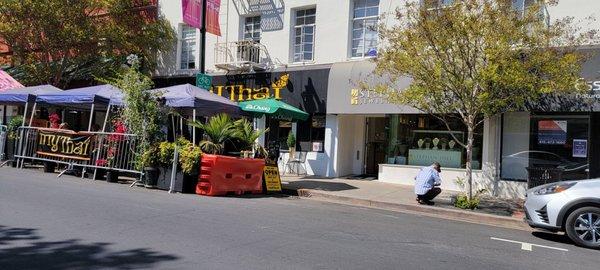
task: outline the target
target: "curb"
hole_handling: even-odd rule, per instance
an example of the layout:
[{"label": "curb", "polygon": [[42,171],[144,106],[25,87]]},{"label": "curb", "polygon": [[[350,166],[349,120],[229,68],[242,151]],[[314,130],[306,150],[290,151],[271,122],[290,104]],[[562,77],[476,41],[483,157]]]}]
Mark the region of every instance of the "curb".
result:
[{"label": "curb", "polygon": [[432,217],[492,226],[529,231],[534,231],[522,219],[481,213],[472,212],[465,210],[450,209],[430,206],[382,202],[365,199],[360,199],[349,197],[329,194],[310,189],[296,189],[283,187],[286,194],[297,194],[298,197],[303,198],[340,204],[386,210]]}]

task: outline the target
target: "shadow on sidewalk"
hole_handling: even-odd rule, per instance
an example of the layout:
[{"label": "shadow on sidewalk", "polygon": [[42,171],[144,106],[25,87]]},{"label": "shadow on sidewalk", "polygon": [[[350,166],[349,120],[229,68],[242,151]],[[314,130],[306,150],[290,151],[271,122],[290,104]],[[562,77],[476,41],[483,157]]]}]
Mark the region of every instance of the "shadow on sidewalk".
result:
[{"label": "shadow on sidewalk", "polygon": [[306,180],[300,180],[296,181],[291,181],[287,186],[295,188],[312,189],[316,190],[331,191],[337,191],[357,189],[357,187],[345,183],[337,182],[316,181]]},{"label": "shadow on sidewalk", "polygon": [[176,256],[157,252],[146,248],[123,250],[109,250],[110,243],[84,243],[78,239],[71,239],[60,241],[40,241],[41,237],[36,233],[37,229],[25,228],[12,228],[0,225],[0,264],[3,269],[44,269],[48,270],[83,269],[121,269],[148,268],[159,262],[178,260]]}]

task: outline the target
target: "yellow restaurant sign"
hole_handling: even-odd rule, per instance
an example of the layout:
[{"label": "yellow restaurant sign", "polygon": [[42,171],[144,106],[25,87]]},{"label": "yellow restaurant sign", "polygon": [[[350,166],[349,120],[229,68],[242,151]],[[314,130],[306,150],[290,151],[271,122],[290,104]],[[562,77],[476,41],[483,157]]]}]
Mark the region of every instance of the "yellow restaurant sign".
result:
[{"label": "yellow restaurant sign", "polygon": [[289,78],[289,74],[283,74],[277,82],[272,83],[270,87],[265,86],[256,88],[250,88],[245,86],[241,84],[237,85],[219,85],[211,87],[210,92],[221,96],[228,95],[229,99],[236,102],[243,101],[272,98],[281,99],[281,90],[287,86]]}]

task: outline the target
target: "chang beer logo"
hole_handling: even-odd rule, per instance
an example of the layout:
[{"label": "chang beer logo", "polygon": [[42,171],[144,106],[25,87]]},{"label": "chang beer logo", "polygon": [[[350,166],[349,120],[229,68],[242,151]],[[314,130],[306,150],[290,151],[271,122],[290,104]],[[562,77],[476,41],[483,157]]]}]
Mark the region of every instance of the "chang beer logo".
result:
[{"label": "chang beer logo", "polygon": [[257,105],[249,104],[248,103],[245,107],[246,110],[257,111],[268,113],[270,111],[270,107]]},{"label": "chang beer logo", "polygon": [[289,80],[289,74],[283,74],[277,81],[273,82],[270,86],[266,86],[255,88],[250,88],[243,85],[224,85],[214,86],[210,88],[210,92],[218,95],[227,97],[228,94],[229,99],[235,102],[273,98],[279,100],[281,99],[281,89],[286,88]]}]

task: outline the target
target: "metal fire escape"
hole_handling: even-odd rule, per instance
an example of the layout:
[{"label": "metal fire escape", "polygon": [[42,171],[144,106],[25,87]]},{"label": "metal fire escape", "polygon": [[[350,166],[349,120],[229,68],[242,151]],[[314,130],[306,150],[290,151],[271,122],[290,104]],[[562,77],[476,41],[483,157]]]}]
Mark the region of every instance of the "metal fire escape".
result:
[{"label": "metal fire escape", "polygon": [[[236,41],[217,43],[215,46],[215,67],[228,71],[247,72],[268,70],[274,67],[273,61],[270,56],[266,46],[253,40],[242,40]],[[261,30],[268,25],[274,25],[271,23],[267,21],[281,21],[280,16],[283,16],[284,7],[284,0],[232,0],[236,10],[241,17],[254,16],[261,15]]]}]

